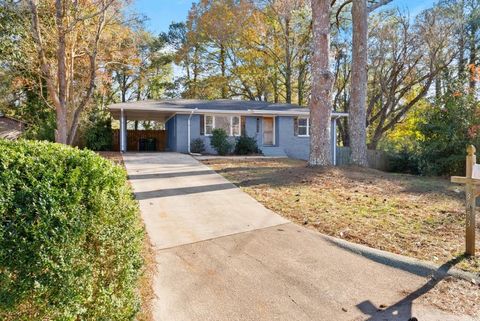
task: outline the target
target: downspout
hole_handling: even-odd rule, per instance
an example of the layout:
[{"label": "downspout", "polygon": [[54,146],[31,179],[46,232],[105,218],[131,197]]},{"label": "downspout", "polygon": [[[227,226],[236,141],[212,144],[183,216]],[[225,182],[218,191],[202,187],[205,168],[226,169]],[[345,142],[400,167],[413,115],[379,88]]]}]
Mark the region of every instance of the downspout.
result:
[{"label": "downspout", "polygon": [[337,126],[336,124],[338,117],[334,117],[332,122],[333,132],[333,165],[336,166],[337,164]]},{"label": "downspout", "polygon": [[123,153],[124,151],[124,114],[123,108],[121,108],[120,125],[119,146],[120,152]]},{"label": "downspout", "polygon": [[188,153],[191,154],[191,118],[194,113],[199,109],[197,108],[193,109],[189,115],[187,123],[188,141]]}]

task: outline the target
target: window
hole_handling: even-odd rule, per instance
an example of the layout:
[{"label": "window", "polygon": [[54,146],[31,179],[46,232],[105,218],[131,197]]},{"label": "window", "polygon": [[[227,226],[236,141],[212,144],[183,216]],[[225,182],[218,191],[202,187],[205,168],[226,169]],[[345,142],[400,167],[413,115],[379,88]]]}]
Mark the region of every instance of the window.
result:
[{"label": "window", "polygon": [[298,117],[297,120],[297,124],[298,136],[302,137],[306,137],[309,136],[310,132],[309,119],[308,117]]},{"label": "window", "polygon": [[240,136],[240,117],[236,116],[232,116],[231,118],[232,126],[231,125],[232,131],[232,136]]},{"label": "window", "polygon": [[229,136],[240,136],[242,131],[241,129],[242,127],[241,116],[234,116],[212,115],[204,115],[204,125],[205,127],[204,132],[206,136],[212,135],[212,130],[216,128],[220,128],[224,129]]},{"label": "window", "polygon": [[205,135],[212,135],[212,131],[214,127],[214,120],[213,116],[207,115],[205,115],[205,121],[204,119],[205,129]]}]

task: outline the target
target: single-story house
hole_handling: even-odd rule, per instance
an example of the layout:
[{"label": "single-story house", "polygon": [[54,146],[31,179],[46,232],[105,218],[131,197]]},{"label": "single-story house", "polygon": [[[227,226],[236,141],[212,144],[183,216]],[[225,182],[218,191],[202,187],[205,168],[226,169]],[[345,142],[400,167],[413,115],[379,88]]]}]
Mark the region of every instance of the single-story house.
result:
[{"label": "single-story house", "polygon": [[25,127],[25,123],[16,119],[7,116],[0,112],[0,138],[5,139],[13,140],[17,139],[21,136],[24,131]]},{"label": "single-story house", "polygon": [[[153,149],[159,151],[172,151],[186,153],[190,153],[190,143],[195,139],[199,138],[204,141],[207,153],[215,153],[210,144],[211,133],[214,128],[224,128],[233,139],[242,135],[254,137],[263,154],[267,156],[286,156],[298,159],[308,159],[309,153],[309,130],[310,126],[309,109],[291,104],[273,104],[265,102],[236,100],[203,100],[173,99],[169,100],[157,100],[139,101],[113,104],[108,107],[112,117],[120,121],[120,129],[118,133],[118,149],[123,152],[130,150],[145,150],[145,134],[140,135],[132,130],[127,130],[127,121],[153,120],[165,124],[165,129],[163,135],[150,135],[157,140]],[[333,112],[331,120],[332,140],[332,148],[336,149],[336,119],[340,117],[347,117],[345,113]],[[128,136],[135,137],[132,141]],[[336,154],[333,150],[334,161]]]}]

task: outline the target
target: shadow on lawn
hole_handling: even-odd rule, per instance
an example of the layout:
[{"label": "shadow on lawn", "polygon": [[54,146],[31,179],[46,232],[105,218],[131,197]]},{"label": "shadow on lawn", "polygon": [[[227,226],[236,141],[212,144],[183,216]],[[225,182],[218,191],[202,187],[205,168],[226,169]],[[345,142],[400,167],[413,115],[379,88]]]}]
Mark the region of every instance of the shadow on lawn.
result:
[{"label": "shadow on lawn", "polygon": [[435,277],[430,279],[422,286],[391,306],[384,310],[379,309],[369,300],[361,302],[356,306],[365,314],[370,315],[369,321],[394,320],[416,320],[412,310],[413,301],[421,297],[432,289],[446,277],[446,272],[465,258],[463,255],[454,258],[440,266],[434,273]]},{"label": "shadow on lawn", "polygon": [[292,167],[284,166],[280,167],[270,166],[263,166],[244,166],[230,167],[217,170],[218,173],[225,174],[240,187],[251,187],[259,185],[269,185],[274,187],[306,184],[311,183],[314,179],[317,184],[329,183],[332,179],[343,180],[342,184],[349,188],[356,188],[369,185],[386,186],[392,183],[396,185],[399,193],[412,194],[439,194],[450,197],[454,199],[464,199],[463,193],[460,193],[450,190],[451,184],[445,180],[437,178],[420,177],[404,174],[398,174],[383,172],[376,170],[361,168],[353,166],[345,166],[321,168],[312,168],[305,166],[296,166]]}]

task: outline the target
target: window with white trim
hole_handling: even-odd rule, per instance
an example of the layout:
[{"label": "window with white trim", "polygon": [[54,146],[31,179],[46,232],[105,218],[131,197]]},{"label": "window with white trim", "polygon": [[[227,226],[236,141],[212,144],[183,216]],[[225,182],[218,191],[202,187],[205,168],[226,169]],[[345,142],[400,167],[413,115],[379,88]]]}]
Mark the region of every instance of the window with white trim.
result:
[{"label": "window with white trim", "polygon": [[212,129],[220,128],[224,129],[229,136],[241,136],[241,117],[237,115],[232,116],[220,115],[204,115],[204,126],[205,126],[204,130],[205,136],[212,136]]},{"label": "window with white trim", "polygon": [[204,131],[205,135],[212,135],[212,131],[214,127],[214,117],[210,115],[205,115],[204,118],[204,123],[205,129]]},{"label": "window with white trim", "polygon": [[309,118],[307,117],[298,117],[297,120],[298,132],[298,136],[303,137],[301,136],[306,137],[310,135],[310,129]]},{"label": "window with white trim", "polygon": [[241,134],[241,121],[239,116],[232,116],[231,119],[231,129],[232,131],[231,136],[240,136]]}]

